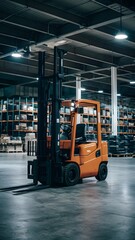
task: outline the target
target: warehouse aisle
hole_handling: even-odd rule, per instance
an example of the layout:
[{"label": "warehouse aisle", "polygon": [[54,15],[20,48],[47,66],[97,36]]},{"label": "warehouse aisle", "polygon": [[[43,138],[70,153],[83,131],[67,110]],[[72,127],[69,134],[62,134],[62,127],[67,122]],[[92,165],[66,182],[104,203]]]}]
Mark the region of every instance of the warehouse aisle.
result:
[{"label": "warehouse aisle", "polygon": [[[0,239],[3,240],[57,240],[64,240],[68,239],[79,240],[135,240],[135,209],[134,205],[135,199],[135,158],[110,158],[109,163],[109,174],[107,180],[104,182],[98,182],[93,178],[85,179],[83,183],[72,187],[52,188],[20,195],[13,195],[12,192],[0,192]],[[27,180],[26,175],[27,159],[33,159],[33,157],[27,157],[26,154],[6,154],[0,153],[0,188],[15,185],[30,183],[30,180]]]}]

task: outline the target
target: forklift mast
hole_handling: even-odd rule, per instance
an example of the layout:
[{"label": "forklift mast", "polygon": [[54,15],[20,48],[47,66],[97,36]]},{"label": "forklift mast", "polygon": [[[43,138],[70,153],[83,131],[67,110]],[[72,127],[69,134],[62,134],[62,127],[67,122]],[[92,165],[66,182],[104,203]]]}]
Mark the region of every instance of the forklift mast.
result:
[{"label": "forklift mast", "polygon": [[53,86],[52,106],[52,114],[51,133],[51,165],[51,184],[60,183],[62,182],[62,163],[59,156],[60,156],[60,112],[62,97],[62,80],[64,79],[63,62],[63,58],[65,53],[66,52],[56,47],[54,49],[54,67]]},{"label": "forklift mast", "polygon": [[62,93],[61,92],[61,88],[62,80],[64,76],[63,71],[63,58],[65,53],[66,52],[56,47],[54,49],[54,65],[53,86],[53,90],[51,104],[52,102],[52,110],[51,117],[52,115],[51,130],[51,144],[51,148],[48,149],[47,134],[47,108],[49,101],[49,89],[50,83],[45,75],[45,52],[39,52],[38,76],[39,80],[38,81],[38,125],[37,148],[37,159],[32,161],[28,161],[28,178],[33,179],[33,183],[37,184],[39,180],[42,184],[46,184],[51,186],[62,182],[62,169],[61,162],[59,157],[60,149],[60,117],[61,97]]}]

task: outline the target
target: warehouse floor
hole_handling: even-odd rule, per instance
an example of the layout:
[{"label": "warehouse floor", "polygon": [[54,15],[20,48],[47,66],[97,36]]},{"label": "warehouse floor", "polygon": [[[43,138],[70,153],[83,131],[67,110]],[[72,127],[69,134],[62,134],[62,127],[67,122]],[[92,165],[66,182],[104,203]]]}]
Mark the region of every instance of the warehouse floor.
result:
[{"label": "warehouse floor", "polygon": [[[124,158],[110,158],[108,169],[109,167],[109,172],[107,180],[103,182],[98,182],[93,178],[85,179],[83,183],[72,187],[54,188],[46,189],[38,191],[30,192],[26,194],[14,195],[11,191],[5,192],[0,192],[0,240],[7,240],[64,240],[68,239],[75,240],[135,240],[135,158]],[[26,167],[28,159],[33,159],[33,157],[27,157],[26,154],[8,154],[0,153],[0,188],[21,184],[30,183],[30,180],[27,180],[26,175]]]}]

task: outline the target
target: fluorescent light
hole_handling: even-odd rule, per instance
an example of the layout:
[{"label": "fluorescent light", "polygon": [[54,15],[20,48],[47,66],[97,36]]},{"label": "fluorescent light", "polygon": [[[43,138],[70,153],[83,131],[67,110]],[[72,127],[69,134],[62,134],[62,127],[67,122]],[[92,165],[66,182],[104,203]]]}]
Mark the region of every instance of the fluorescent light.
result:
[{"label": "fluorescent light", "polygon": [[37,80],[39,80],[38,76],[36,79]]},{"label": "fluorescent light", "polygon": [[99,90],[98,93],[103,93],[103,90]]},{"label": "fluorescent light", "polygon": [[81,91],[85,91],[86,89],[85,88],[81,88]]},{"label": "fluorescent light", "polygon": [[127,34],[126,34],[122,32],[118,32],[115,37],[115,39],[122,40],[127,39],[128,38]]},{"label": "fluorescent light", "polygon": [[118,92],[117,96],[121,96],[120,92],[119,94]]},{"label": "fluorescent light", "polygon": [[21,53],[17,52],[14,52],[14,54],[13,52],[11,56],[17,58],[18,58],[22,57]]},{"label": "fluorescent light", "polygon": [[130,81],[130,84],[135,84],[135,81]]},{"label": "fluorescent light", "polygon": [[61,40],[57,41],[55,45],[58,45],[56,46],[61,45],[66,43],[66,40],[62,39],[64,40]]},{"label": "fluorescent light", "polygon": [[122,40],[129,38],[128,37],[128,36],[124,31],[123,33],[122,20],[122,0],[121,0],[120,9],[120,21],[119,32],[116,34],[115,39]]}]

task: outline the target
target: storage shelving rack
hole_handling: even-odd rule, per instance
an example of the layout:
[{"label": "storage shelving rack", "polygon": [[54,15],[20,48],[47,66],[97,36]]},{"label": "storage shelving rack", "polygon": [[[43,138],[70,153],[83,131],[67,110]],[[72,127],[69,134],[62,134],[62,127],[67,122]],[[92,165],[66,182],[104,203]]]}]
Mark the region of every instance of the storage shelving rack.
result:
[{"label": "storage shelving rack", "polygon": [[24,98],[18,97],[20,98],[15,98],[3,100],[1,100],[0,105],[0,128],[1,134],[7,134],[10,136],[25,136],[26,133],[31,132],[37,132],[37,101],[33,98]]},{"label": "storage shelving rack", "polygon": [[111,113],[110,106],[106,105],[108,106],[101,107],[101,129],[103,134],[111,134],[111,128],[112,130],[111,123]]},{"label": "storage shelving rack", "polygon": [[[7,134],[10,136],[19,136],[24,137],[28,133],[37,133],[37,117],[38,111],[37,113],[38,106],[37,99],[33,97],[17,97],[9,99],[10,98],[0,100],[0,134]],[[135,135],[135,110],[133,107],[128,108],[127,106],[119,104],[118,111],[118,134]],[[103,134],[111,135],[111,108],[109,104],[101,104],[101,128]],[[87,132],[90,133],[96,134],[96,116],[95,109],[90,108],[89,110],[84,109],[84,113],[80,115],[80,122],[85,123],[89,123],[87,127]],[[70,108],[65,107],[60,110],[60,122],[69,124],[70,120]],[[48,106],[48,136],[50,132],[49,125],[50,120],[51,122],[50,106]]]},{"label": "storage shelving rack", "polygon": [[[82,114],[80,114],[80,116],[78,120],[79,120],[79,123],[85,123],[86,125],[86,134],[88,134],[88,135],[92,133],[92,134],[96,134],[97,132],[97,128],[96,130],[97,124],[96,124],[97,122],[96,111],[95,109],[91,107],[92,108],[86,108],[84,107],[83,111],[85,112]],[[63,107],[62,109],[61,107],[60,116],[61,116],[60,121],[62,123],[69,124],[70,122],[70,113],[71,109],[67,107]]]},{"label": "storage shelving rack", "polygon": [[135,110],[130,108],[131,109],[126,108],[124,109],[120,109],[118,112],[118,133],[121,134],[135,134]]}]

